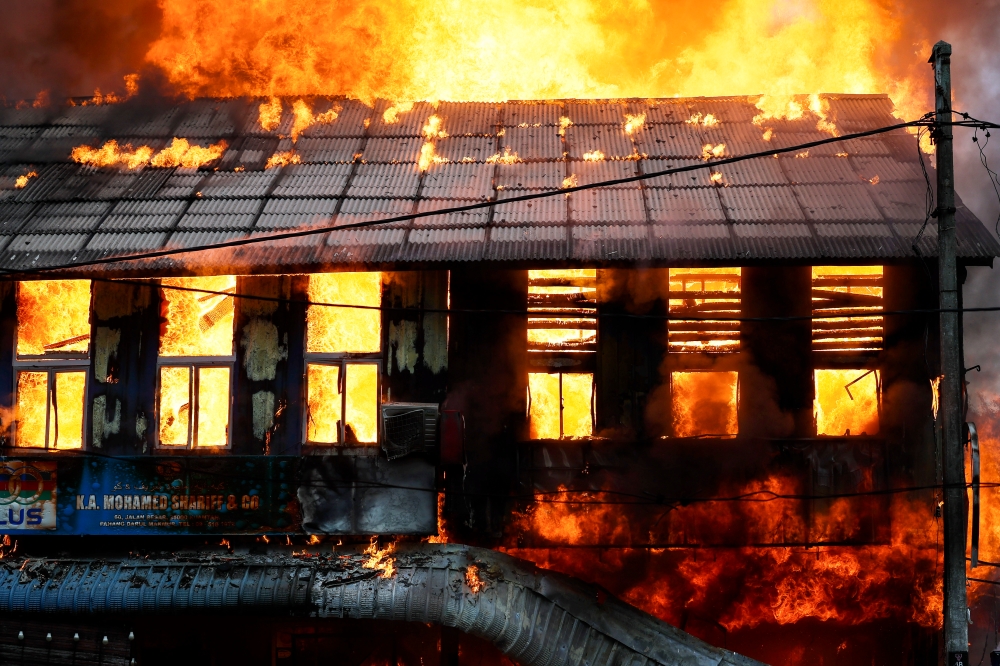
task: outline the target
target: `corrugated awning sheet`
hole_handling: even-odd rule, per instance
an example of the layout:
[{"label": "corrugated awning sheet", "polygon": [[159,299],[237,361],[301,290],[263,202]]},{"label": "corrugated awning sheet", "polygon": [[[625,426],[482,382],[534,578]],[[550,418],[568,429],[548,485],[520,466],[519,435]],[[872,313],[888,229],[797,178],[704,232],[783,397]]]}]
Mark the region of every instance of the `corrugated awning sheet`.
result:
[{"label": "corrugated awning sheet", "polygon": [[[884,96],[827,96],[824,119],[809,112],[797,120],[761,119],[752,98],[719,98],[394,105],[382,100],[369,107],[355,100],[310,98],[304,101],[323,122],[297,128],[290,98],[276,127],[261,127],[258,99],[200,100],[157,108],[134,103],[37,109],[0,108],[0,268],[32,269],[174,248],[197,248],[202,245],[320,228],[322,233],[237,247],[112,265],[115,271],[304,270],[351,264],[404,266],[442,262],[600,263],[806,261],[883,261],[914,257],[913,245],[927,215],[927,190],[920,159],[935,182],[929,159],[920,156],[913,136],[901,131],[731,164],[714,165],[717,160],[895,124],[890,100]],[[176,138],[204,147],[225,141],[223,155],[200,168],[100,167],[75,163],[70,153],[75,146],[100,147],[113,138],[121,146],[165,148]],[[996,239],[966,207],[958,207],[958,246],[961,259],[983,262],[1000,253]],[[560,189],[683,166],[706,168],[605,188],[565,194]],[[419,213],[436,214],[360,230],[335,227]],[[930,221],[916,245],[923,256],[936,254],[935,220]],[[537,192],[557,193],[549,198],[509,203],[510,198]],[[488,207],[459,213],[435,212],[485,201]],[[282,165],[266,167],[278,153],[286,157]]]}]

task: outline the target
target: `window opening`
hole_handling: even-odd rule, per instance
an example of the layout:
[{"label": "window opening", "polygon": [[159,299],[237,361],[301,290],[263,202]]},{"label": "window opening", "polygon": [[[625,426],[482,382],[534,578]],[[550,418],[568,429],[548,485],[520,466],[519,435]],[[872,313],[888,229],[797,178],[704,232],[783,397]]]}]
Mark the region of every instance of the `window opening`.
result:
[{"label": "window opening", "polygon": [[87,280],[45,280],[17,283],[17,335],[14,365],[16,405],[15,446],[51,449],[79,449],[83,447],[86,376],[90,358],[91,306],[91,282]]},{"label": "window opening", "polygon": [[879,370],[849,369],[814,369],[815,392],[814,411],[817,434],[837,436],[864,435],[876,435],[879,431],[881,380]]},{"label": "window opening", "polygon": [[738,371],[696,371],[692,372],[672,372],[670,377],[672,402],[673,434],[677,437],[716,436],[735,436],[738,432],[738,405],[739,393]]},{"label": "window opening", "polygon": [[593,435],[593,373],[569,373],[555,372],[553,373],[529,373],[528,391],[530,435],[531,439],[587,438]]},{"label": "window opening", "polygon": [[314,274],[309,277],[308,298],[311,303],[332,303],[367,306],[363,308],[341,308],[310,304],[307,309],[305,439],[307,444],[327,446],[339,444],[373,444],[378,442],[378,420],[380,396],[381,334],[382,274],[378,272],[336,273]]},{"label": "window opening", "polygon": [[[528,300],[527,341],[530,366],[537,367],[583,369],[593,364],[597,346],[597,269],[565,269],[561,270],[532,270],[528,272]],[[550,370],[529,373],[529,415],[530,437],[536,439],[581,438],[592,436],[594,425],[593,372],[566,372]]]},{"label": "window opening", "polygon": [[814,266],[812,270],[812,310],[814,316],[831,317],[813,320],[812,347],[814,351],[839,353],[850,352],[877,352],[883,349],[883,316],[861,316],[883,311],[883,266]]},{"label": "window opening", "polygon": [[[741,313],[741,268],[669,269],[669,310],[671,317],[689,315],[701,318],[715,316],[739,317]],[[725,353],[738,351],[740,343],[740,322],[731,320],[687,319],[671,319],[668,323],[668,352],[681,352]]]},{"label": "window opening", "polygon": [[171,278],[162,280],[163,285],[225,293],[219,294],[163,289],[162,296],[164,321],[159,342],[158,405],[159,431],[159,445],[166,448],[201,449],[222,449],[229,446],[233,368],[235,363],[234,340],[236,276],[212,276],[191,278]]}]

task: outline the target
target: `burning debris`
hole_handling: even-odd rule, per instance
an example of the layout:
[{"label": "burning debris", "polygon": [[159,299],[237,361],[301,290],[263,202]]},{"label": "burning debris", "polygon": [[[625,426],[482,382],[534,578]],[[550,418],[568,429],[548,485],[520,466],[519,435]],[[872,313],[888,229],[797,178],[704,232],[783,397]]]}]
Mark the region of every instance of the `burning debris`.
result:
[{"label": "burning debris", "polygon": [[28,172],[17,177],[14,185],[15,189],[22,189],[26,187],[31,178],[34,178],[38,176],[37,172],[32,170]]}]

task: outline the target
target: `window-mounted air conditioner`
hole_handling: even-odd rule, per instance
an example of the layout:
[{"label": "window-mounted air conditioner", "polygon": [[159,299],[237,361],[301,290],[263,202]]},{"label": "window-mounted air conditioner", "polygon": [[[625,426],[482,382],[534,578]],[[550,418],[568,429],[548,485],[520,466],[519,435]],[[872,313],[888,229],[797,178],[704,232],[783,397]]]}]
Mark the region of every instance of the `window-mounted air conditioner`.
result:
[{"label": "window-mounted air conditioner", "polygon": [[436,450],[438,439],[439,405],[430,403],[387,403],[381,405],[380,434],[381,446],[390,460],[414,453],[431,453]]}]

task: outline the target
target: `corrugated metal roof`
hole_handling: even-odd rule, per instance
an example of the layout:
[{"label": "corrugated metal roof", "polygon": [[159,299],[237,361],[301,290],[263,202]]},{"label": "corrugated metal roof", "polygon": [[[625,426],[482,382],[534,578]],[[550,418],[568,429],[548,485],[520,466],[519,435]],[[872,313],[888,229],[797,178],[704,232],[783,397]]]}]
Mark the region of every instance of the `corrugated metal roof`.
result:
[{"label": "corrugated metal roof", "polygon": [[497,152],[497,138],[493,136],[450,136],[446,138],[437,139],[435,143],[435,154],[451,162],[466,162],[470,161],[484,163]]},{"label": "corrugated metal roof", "polygon": [[[435,211],[476,201],[493,203],[483,209],[404,220],[381,228],[325,233],[237,248],[203,257],[247,269],[306,270],[317,263],[575,260],[585,262],[887,259],[914,255],[909,246],[925,216],[925,188],[913,136],[902,132],[810,148],[807,157],[764,158],[722,166],[700,159],[707,143],[727,156],[766,151],[795,143],[830,138],[809,111],[796,121],[770,120],[754,125],[756,98],[712,98],[644,100],[416,104],[409,110],[382,99],[373,107],[341,98],[303,98],[314,114],[336,109],[337,119],[309,127],[294,144],[290,137],[293,99],[283,98],[281,126],[267,133],[258,126],[259,99],[199,100],[164,109],[122,105],[36,110],[0,109],[0,245],[0,264],[14,268],[168,247],[193,247],[200,243],[335,224],[341,225]],[[128,169],[83,167],[69,162],[69,150],[82,143],[96,147],[110,138],[160,148],[176,136],[204,145],[224,138],[231,145],[221,160],[202,169]],[[891,103],[883,96],[828,96],[827,118],[842,132],[891,122]],[[512,196],[619,178],[687,165],[706,168],[625,185],[509,204]],[[985,259],[1000,251],[990,232],[960,205],[958,250],[967,258]],[[425,140],[420,131],[431,114],[440,116],[446,137],[434,139],[436,154],[445,161],[421,173],[416,163]],[[195,254],[179,260],[165,258],[142,264],[146,270],[201,266]],[[265,170],[263,165],[274,152],[294,150],[303,163]],[[625,114],[646,114],[645,123],[631,136],[624,131]],[[919,241],[921,254],[935,254],[934,222]],[[507,148],[522,161],[487,161]],[[16,177],[35,171],[25,188],[15,188]],[[589,162],[582,155],[599,149],[606,159]],[[385,122],[386,112],[396,105],[396,122]],[[560,136],[560,117],[572,122]]]},{"label": "corrugated metal roof", "polygon": [[710,187],[701,188],[647,189],[645,193],[651,222],[702,222],[725,221],[726,217],[715,188]]},{"label": "corrugated metal roof", "polygon": [[331,162],[342,163],[350,163],[355,159],[355,155],[361,152],[362,139],[358,137],[352,138],[320,137],[300,137],[296,146],[296,151],[303,163],[327,163]]},{"label": "corrugated metal roof", "polygon": [[368,139],[364,147],[361,158],[364,163],[416,163],[420,156],[421,147],[424,142],[423,137],[379,137]]},{"label": "corrugated metal roof", "polygon": [[492,179],[495,165],[489,164],[461,163],[445,163],[431,166],[424,176],[421,193],[422,197],[433,198],[478,199],[485,200],[489,198],[493,192]]},{"label": "corrugated metal roof", "polygon": [[420,173],[415,164],[363,164],[357,166],[346,195],[350,197],[369,197],[373,198],[388,197],[415,197],[417,193]]},{"label": "corrugated metal roof", "polygon": [[569,195],[570,218],[578,222],[627,222],[644,223],[647,218],[642,192],[639,188],[627,189],[601,189],[583,190]]},{"label": "corrugated metal roof", "polygon": [[490,135],[494,134],[499,123],[500,117],[500,105],[487,103],[473,102],[445,102],[440,104],[436,110],[436,114],[442,118],[442,130],[446,132],[451,136],[474,135]]},{"label": "corrugated metal roof", "polygon": [[585,159],[586,155],[600,152],[606,159],[623,159],[632,156],[634,151],[630,135],[626,134],[621,124],[616,125],[573,125],[566,129],[566,140],[569,156],[573,159]]},{"label": "corrugated metal roof", "polygon": [[639,153],[651,158],[698,158],[702,156],[704,142],[699,132],[691,125],[682,122],[678,124],[652,124],[645,127],[635,135]]},{"label": "corrugated metal roof", "polygon": [[543,125],[554,126],[559,125],[562,112],[562,103],[554,101],[541,101],[539,102],[508,102],[502,106],[503,124],[506,128],[521,126],[527,127]]},{"label": "corrugated metal roof", "polygon": [[[703,168],[649,179],[642,181],[645,187],[649,188],[692,187],[707,187],[712,185],[710,178],[713,168]],[[703,159],[693,159],[677,158],[675,159],[646,159],[638,162],[638,167],[644,173],[653,173],[681,167],[706,164]]]},{"label": "corrugated metal roof", "polygon": [[753,222],[801,220],[805,218],[804,214],[790,187],[728,187],[718,188],[728,219],[734,221]]},{"label": "corrugated metal roof", "polygon": [[812,220],[851,220],[874,221],[881,220],[882,216],[868,195],[873,186],[869,184],[854,183],[850,184],[797,185],[792,188],[808,218]]},{"label": "corrugated metal roof", "polygon": [[502,153],[508,150],[522,160],[544,160],[548,161],[561,159],[564,153],[562,138],[554,126],[533,127],[506,127],[503,135],[500,139],[500,152]]},{"label": "corrugated metal roof", "polygon": [[[466,228],[487,226],[490,211],[487,207],[468,211],[417,218],[413,222],[414,228],[429,227],[462,227]],[[473,203],[475,201],[455,199],[421,199],[418,205],[418,212],[434,211]]]},{"label": "corrugated metal roof", "polygon": [[322,165],[291,165],[283,169],[283,173],[272,194],[275,197],[331,197],[340,195],[343,191],[353,166],[349,164],[324,164]]}]

